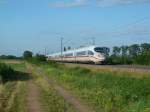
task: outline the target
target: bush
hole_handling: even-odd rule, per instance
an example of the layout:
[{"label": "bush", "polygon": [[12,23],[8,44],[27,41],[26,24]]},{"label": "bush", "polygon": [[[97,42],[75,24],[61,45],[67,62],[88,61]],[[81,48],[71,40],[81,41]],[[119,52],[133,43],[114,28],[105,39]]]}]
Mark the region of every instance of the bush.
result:
[{"label": "bush", "polygon": [[150,52],[146,51],[147,52],[144,52],[137,57],[135,58],[135,62],[138,64],[146,65],[150,65]]},{"label": "bush", "polygon": [[24,51],[23,56],[25,60],[27,60],[31,58],[32,58],[33,53],[30,51]]},{"label": "bush", "polygon": [[0,82],[4,82],[3,83],[7,81],[12,80],[15,78],[14,74],[15,74],[14,70],[9,66],[8,66],[5,64],[0,63],[0,79],[1,81]]},{"label": "bush", "polygon": [[46,56],[44,55],[38,54],[35,56],[36,60],[44,62],[45,60],[46,62]]}]

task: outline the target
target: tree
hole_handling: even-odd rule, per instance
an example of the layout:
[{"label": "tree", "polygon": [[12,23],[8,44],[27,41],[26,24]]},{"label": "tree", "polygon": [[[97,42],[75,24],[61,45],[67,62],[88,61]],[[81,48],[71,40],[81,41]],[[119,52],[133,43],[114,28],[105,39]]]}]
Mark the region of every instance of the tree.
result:
[{"label": "tree", "polygon": [[149,51],[150,53],[150,44],[148,43],[143,43],[145,44],[141,44],[141,50],[142,52]]},{"label": "tree", "polygon": [[0,59],[21,59],[21,57],[19,57],[12,55],[2,55],[1,54]]},{"label": "tree", "polygon": [[119,47],[115,46],[113,49],[113,54],[107,59],[109,64],[139,64],[150,65],[150,44],[148,43],[144,43],[140,45],[138,44],[134,44],[130,46],[123,46]]},{"label": "tree", "polygon": [[113,55],[115,56],[119,56],[121,51],[120,47],[115,46],[114,48],[113,46]]},{"label": "tree", "polygon": [[122,46],[121,47],[121,63],[124,64],[131,64],[132,62],[130,59],[128,49],[129,51],[129,47],[124,45]]},{"label": "tree", "polygon": [[37,61],[44,61],[42,62],[46,61],[46,56],[41,54],[36,54],[35,58],[36,58]]},{"label": "tree", "polygon": [[126,46],[121,46],[121,50],[122,56],[127,56],[128,52],[128,48],[130,47]]},{"label": "tree", "polygon": [[137,57],[140,53],[141,49],[140,51],[140,46],[138,44],[134,44],[130,46],[129,49],[129,53],[131,57]]},{"label": "tree", "polygon": [[[113,54],[110,56],[106,58],[106,63],[109,64],[120,64],[121,63],[120,52],[121,51],[120,47],[115,46],[114,48],[113,46]],[[106,49],[109,51],[110,51],[110,49]]]},{"label": "tree", "polygon": [[146,65],[150,65],[150,52],[146,51],[144,52],[137,57],[136,59],[136,63],[139,64]]},{"label": "tree", "polygon": [[24,51],[23,55],[24,59],[28,59],[32,58],[33,53],[30,51]]}]

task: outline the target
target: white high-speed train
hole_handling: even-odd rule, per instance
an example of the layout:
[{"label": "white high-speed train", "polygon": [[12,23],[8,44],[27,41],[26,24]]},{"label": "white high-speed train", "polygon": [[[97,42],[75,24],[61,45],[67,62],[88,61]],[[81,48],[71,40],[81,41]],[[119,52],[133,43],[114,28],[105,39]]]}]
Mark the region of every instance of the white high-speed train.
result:
[{"label": "white high-speed train", "polygon": [[106,56],[105,58],[104,48],[103,47],[93,46],[87,46],[89,47],[84,47],[70,50],[61,52],[48,55],[47,56],[47,60],[59,61],[64,62],[73,62],[78,63],[76,62],[83,63],[91,63],[100,64],[104,61],[105,61]]}]

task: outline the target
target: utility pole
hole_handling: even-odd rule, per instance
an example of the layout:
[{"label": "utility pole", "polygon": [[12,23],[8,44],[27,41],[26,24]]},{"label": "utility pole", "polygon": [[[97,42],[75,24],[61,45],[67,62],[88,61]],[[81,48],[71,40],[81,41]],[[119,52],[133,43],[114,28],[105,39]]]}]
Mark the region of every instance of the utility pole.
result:
[{"label": "utility pole", "polygon": [[63,58],[63,37],[61,37],[61,62]]}]

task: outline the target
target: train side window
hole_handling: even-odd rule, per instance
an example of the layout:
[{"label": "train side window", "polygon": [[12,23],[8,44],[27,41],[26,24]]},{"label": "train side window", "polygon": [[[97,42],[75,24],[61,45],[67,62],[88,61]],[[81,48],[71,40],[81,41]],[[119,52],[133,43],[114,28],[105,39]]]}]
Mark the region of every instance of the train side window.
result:
[{"label": "train side window", "polygon": [[65,56],[73,56],[73,53],[68,53],[70,54],[65,54]]},{"label": "train side window", "polygon": [[81,51],[83,52],[77,52],[77,56],[81,56],[86,55],[86,51]]},{"label": "train side window", "polygon": [[104,48],[100,47],[96,47],[95,49],[94,47],[95,52],[104,53]]},{"label": "train side window", "polygon": [[88,55],[93,55],[95,54],[91,51],[88,51]]}]

